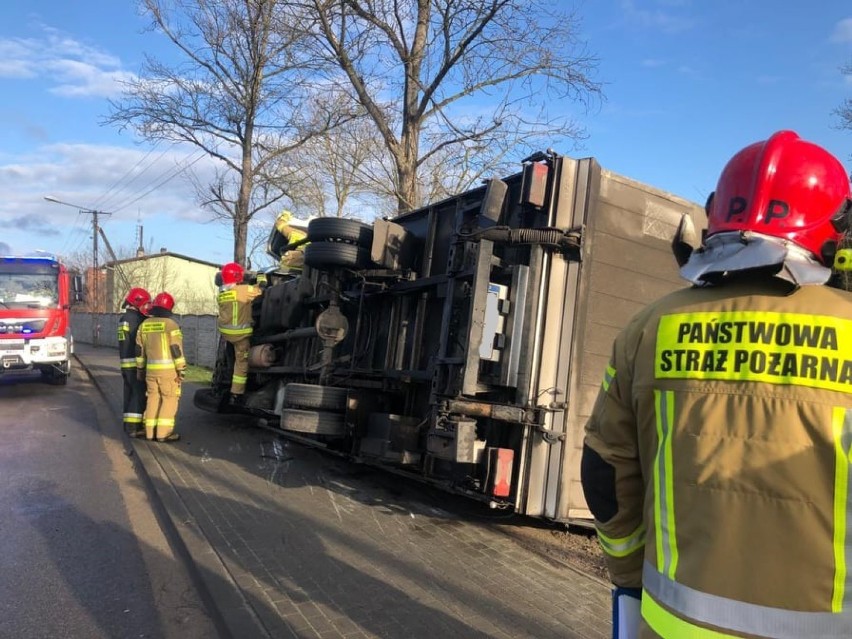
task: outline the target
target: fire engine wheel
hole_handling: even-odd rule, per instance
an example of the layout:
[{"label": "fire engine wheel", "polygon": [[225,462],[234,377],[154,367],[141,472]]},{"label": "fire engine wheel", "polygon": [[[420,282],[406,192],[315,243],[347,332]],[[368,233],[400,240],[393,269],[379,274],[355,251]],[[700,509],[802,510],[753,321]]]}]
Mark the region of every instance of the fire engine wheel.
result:
[{"label": "fire engine wheel", "polygon": [[48,383],[54,385],[67,385],[71,370],[70,361],[58,366],[52,366],[41,369],[42,378]]},{"label": "fire engine wheel", "polygon": [[283,430],[298,433],[331,436],[343,436],[345,432],[345,427],[342,415],[338,413],[289,409],[283,409],[280,418],[280,426]]},{"label": "fire engine wheel", "polygon": [[332,411],[342,411],[346,408],[347,396],[347,390],[343,388],[309,384],[291,383],[285,386],[283,394],[283,402],[284,406]]},{"label": "fire engine wheel", "polygon": [[368,249],[352,244],[337,242],[322,241],[310,243],[305,247],[304,256],[305,265],[320,269],[331,267],[364,268],[370,264],[370,253]]},{"label": "fire engine wheel", "polygon": [[309,222],[307,233],[307,239],[311,242],[338,241],[348,241],[369,249],[373,239],[373,231],[370,225],[353,220],[337,218],[316,218]]}]

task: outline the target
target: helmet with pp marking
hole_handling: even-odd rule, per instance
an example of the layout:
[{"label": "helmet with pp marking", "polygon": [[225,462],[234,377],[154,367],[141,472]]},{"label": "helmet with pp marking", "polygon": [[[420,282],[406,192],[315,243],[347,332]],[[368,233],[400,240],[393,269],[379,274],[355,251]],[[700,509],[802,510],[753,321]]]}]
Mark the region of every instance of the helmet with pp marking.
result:
[{"label": "helmet with pp marking", "polygon": [[837,246],[849,227],[852,204],[849,179],[842,164],[835,156],[816,144],[802,139],[794,131],[779,131],[764,141],[749,145],[734,155],[724,168],[715,191],[708,203],[708,222],[707,237],[726,232],[754,232],[788,241],[809,252],[823,264],[830,266]]}]

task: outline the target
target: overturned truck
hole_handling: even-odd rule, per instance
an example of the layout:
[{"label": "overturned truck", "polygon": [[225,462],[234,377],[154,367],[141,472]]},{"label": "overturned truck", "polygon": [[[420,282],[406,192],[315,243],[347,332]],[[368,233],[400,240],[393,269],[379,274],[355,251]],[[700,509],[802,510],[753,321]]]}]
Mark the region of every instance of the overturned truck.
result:
[{"label": "overturned truck", "polygon": [[[672,240],[684,216],[700,229],[705,213],[698,205],[605,170],[592,158],[576,160],[549,152],[526,159],[519,173],[392,219],[378,220],[371,225],[345,219],[317,218],[308,225],[302,273],[270,271],[264,293],[253,305],[254,325],[245,413],[292,437],[522,514],[567,522],[589,518],[578,478],[584,424],[594,403],[617,331],[647,302],[683,286],[672,253]],[[198,392],[195,404],[216,410],[229,388],[234,356],[222,341],[212,387]],[[296,248],[273,230],[267,249],[276,257]]]}]

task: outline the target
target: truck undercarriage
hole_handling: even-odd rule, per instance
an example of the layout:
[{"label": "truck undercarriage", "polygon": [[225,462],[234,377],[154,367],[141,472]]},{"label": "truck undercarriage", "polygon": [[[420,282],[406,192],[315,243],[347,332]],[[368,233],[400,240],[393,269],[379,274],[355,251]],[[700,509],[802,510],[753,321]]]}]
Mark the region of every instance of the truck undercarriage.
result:
[{"label": "truck undercarriage", "polygon": [[[577,473],[566,471],[566,459],[577,447],[580,400],[569,410],[572,386],[577,386],[581,369],[570,366],[584,319],[580,295],[589,210],[588,195],[601,168],[592,161],[570,162],[560,156],[540,154],[526,162],[520,173],[391,220],[377,220],[372,226],[347,219],[319,218],[310,222],[302,273],[269,272],[264,293],[255,303],[249,378],[243,411],[262,420],[263,425],[361,461],[382,466],[518,512],[566,520],[584,510],[561,506]],[[202,408],[225,411],[233,362],[232,350],[222,339],[212,387],[199,392],[194,401]],[[655,246],[675,268],[668,245],[681,213],[671,216],[669,235]],[[268,249],[276,256],[301,247],[288,246],[273,230]]]}]

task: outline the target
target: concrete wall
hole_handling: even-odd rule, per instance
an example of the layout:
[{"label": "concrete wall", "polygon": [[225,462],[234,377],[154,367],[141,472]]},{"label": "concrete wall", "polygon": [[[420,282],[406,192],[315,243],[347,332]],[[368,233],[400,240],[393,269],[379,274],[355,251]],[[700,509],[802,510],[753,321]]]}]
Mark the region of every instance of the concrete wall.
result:
[{"label": "concrete wall", "polygon": [[[215,363],[218,341],[218,333],[216,329],[216,317],[211,315],[175,315],[174,319],[180,324],[183,335],[185,355],[188,363],[213,369]],[[117,332],[118,320],[121,314],[96,314],[72,312],[71,317],[71,327],[75,342],[92,344],[96,341],[97,345],[118,348]]]}]

